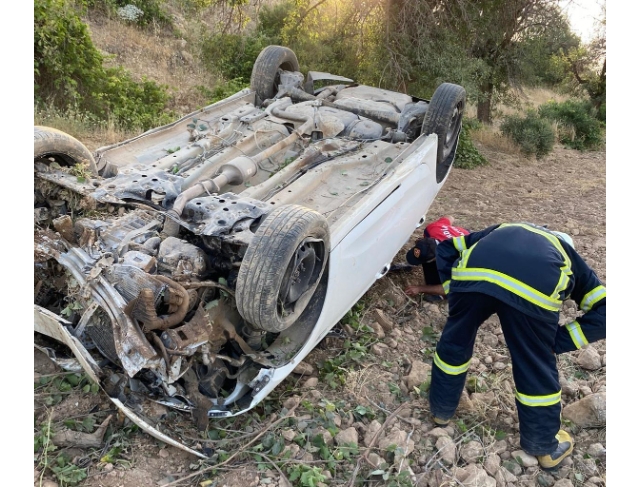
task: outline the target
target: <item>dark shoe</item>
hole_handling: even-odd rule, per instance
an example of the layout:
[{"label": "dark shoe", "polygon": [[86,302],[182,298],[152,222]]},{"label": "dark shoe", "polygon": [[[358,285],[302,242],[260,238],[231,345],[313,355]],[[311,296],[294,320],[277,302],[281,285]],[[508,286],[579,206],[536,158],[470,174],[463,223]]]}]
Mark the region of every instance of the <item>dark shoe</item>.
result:
[{"label": "dark shoe", "polygon": [[432,416],[432,421],[439,427],[446,427],[450,424],[450,420],[449,419],[445,419],[439,418],[435,416]]},{"label": "dark shoe", "polygon": [[565,430],[560,430],[556,436],[559,443],[555,451],[547,455],[537,456],[538,461],[541,468],[546,471],[555,470],[562,461],[572,453],[574,445],[574,443],[570,435]]},{"label": "dark shoe", "polygon": [[392,264],[390,267],[388,272],[409,272],[415,268],[417,266],[413,266],[408,264]]}]

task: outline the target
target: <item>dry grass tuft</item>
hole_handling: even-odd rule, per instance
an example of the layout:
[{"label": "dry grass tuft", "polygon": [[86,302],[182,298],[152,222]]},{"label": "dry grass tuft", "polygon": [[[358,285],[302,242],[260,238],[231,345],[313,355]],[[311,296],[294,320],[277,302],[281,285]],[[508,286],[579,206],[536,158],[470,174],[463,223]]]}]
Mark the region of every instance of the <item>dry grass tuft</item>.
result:
[{"label": "dry grass tuft", "polygon": [[[508,106],[503,103],[498,103],[495,108],[496,114],[494,118],[494,125],[498,125],[503,118],[510,115],[520,114],[527,109],[536,109],[540,106],[551,101],[561,102],[571,98],[567,95],[560,94],[545,88],[527,88],[523,90],[512,90],[511,94],[517,98],[517,102],[516,106]],[[475,117],[477,106],[473,104],[468,104],[465,111],[467,117]]]},{"label": "dry grass tuft", "polygon": [[39,125],[53,127],[65,132],[79,140],[92,152],[102,146],[113,144],[132,137],[139,134],[138,132],[130,131],[126,131],[116,128],[115,124],[111,121],[99,124],[81,115],[70,113],[60,114],[53,108],[42,112],[36,111],[34,114],[34,125]]}]

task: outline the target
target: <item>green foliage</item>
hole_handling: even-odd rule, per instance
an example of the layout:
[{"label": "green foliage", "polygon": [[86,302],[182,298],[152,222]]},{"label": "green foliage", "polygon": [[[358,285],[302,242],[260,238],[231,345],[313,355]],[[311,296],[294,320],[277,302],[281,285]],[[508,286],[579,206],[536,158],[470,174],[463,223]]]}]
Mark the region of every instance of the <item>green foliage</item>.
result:
[{"label": "green foliage", "polygon": [[540,117],[534,110],[528,110],[524,117],[516,115],[510,116],[505,118],[500,127],[502,134],[512,139],[520,148],[523,154],[528,157],[534,155],[537,159],[541,159],[552,151],[555,140],[555,134],[551,123],[547,120]]},{"label": "green foliage", "polygon": [[167,88],[145,78],[140,82],[135,82],[123,68],[110,68],[105,70],[105,76],[100,93],[94,93],[98,102],[95,107],[102,118],[112,118],[122,125],[131,128],[138,127],[144,130],[167,123],[175,119],[175,114],[163,111],[169,99]]},{"label": "green foliage", "polygon": [[237,78],[226,81],[224,81],[218,84],[212,89],[202,86],[198,86],[197,89],[207,98],[209,103],[214,103],[230,96],[244,89],[249,87],[248,81],[241,78]]},{"label": "green foliage", "polygon": [[606,103],[602,103],[598,109],[596,111],[596,118],[605,125],[606,123]]},{"label": "green foliage", "polygon": [[258,24],[256,30],[256,34],[265,38],[269,39],[271,44],[279,45],[283,43],[282,34],[286,26],[286,21],[290,12],[294,7],[296,3],[292,0],[284,0],[271,5],[264,5],[260,10],[258,14]]},{"label": "green foliage", "polygon": [[471,169],[478,166],[484,165],[488,163],[487,159],[481,154],[475,146],[472,139],[471,134],[474,130],[478,130],[481,126],[481,123],[475,119],[463,119],[463,125],[460,135],[454,163],[454,167],[465,169]]},{"label": "green foliage", "polygon": [[319,482],[323,482],[327,478],[321,473],[322,469],[319,467],[313,467],[302,464],[296,464],[287,468],[287,471],[290,481],[301,487],[316,487]]},{"label": "green foliage", "polygon": [[[48,455],[58,448],[51,442],[52,430],[50,420],[41,425],[40,429],[34,436],[34,452],[38,454],[37,458],[39,466],[44,470],[48,470],[52,472],[62,487],[73,486],[77,485],[87,477],[87,469],[80,467],[72,462],[70,456],[65,452],[61,452],[54,459]],[[90,426],[88,421],[85,421],[86,427]]]},{"label": "green foliage", "polygon": [[52,99],[57,105],[62,104],[73,105],[90,93],[92,87],[98,84],[102,71],[102,56],[94,46],[90,38],[87,26],[82,22],[72,3],[66,0],[34,0],[34,69],[36,102],[46,97]]},{"label": "green foliage", "polygon": [[576,100],[571,99],[560,103],[553,101],[540,106],[538,110],[541,117],[558,123],[558,137],[560,142],[564,145],[568,147],[580,150],[596,149],[602,144],[604,136],[602,126],[597,117],[597,113],[588,101]]},{"label": "green foliage", "polygon": [[521,83],[531,86],[544,86],[555,87],[560,85],[566,77],[567,73],[566,64],[557,62],[564,52],[580,47],[580,38],[571,31],[567,18],[559,13],[547,16],[547,25],[542,28],[534,28],[529,30],[527,35],[516,45],[516,61],[513,65],[514,70]]},{"label": "green foliage", "polygon": [[202,45],[202,62],[213,71],[221,74],[227,79],[233,80],[237,83],[249,82],[255,60],[263,48],[270,44],[261,36],[248,36],[237,34],[221,34],[215,33],[204,39]]},{"label": "green foliage", "polygon": [[79,485],[78,484],[87,477],[87,468],[82,468],[72,463],[69,455],[63,452],[56,458],[55,463],[49,466],[62,487]]},{"label": "green foliage", "polygon": [[90,380],[87,375],[76,373],[69,372],[48,376],[40,377],[34,385],[34,389],[43,397],[43,402],[49,406],[55,405],[61,402],[65,393],[67,393],[75,389],[80,390],[85,393],[91,393],[96,394],[99,390],[99,386]]},{"label": "green foliage", "polygon": [[344,340],[343,351],[340,355],[330,358],[328,358],[317,364],[319,369],[319,373],[324,383],[328,384],[333,390],[346,383],[346,374],[348,367],[362,363],[369,353],[369,346],[377,340],[372,329],[362,323],[362,316],[365,306],[362,301],[355,304],[345,315],[341,320],[341,324],[350,326],[355,332],[355,336],[351,339]]},{"label": "green foliage", "polygon": [[71,0],[34,0],[34,94],[36,107],[51,107],[60,111],[84,112],[99,120],[111,120],[124,128],[134,128],[147,129],[172,120],[173,114],[163,112],[169,97],[165,87],[144,79],[139,84],[122,68],[103,68],[103,57],[93,44],[87,27],[79,17],[80,12]]},{"label": "green foliage", "polygon": [[365,406],[359,405],[351,412],[357,420],[361,420],[362,418],[366,418],[370,420],[375,419],[376,415],[372,409]]}]

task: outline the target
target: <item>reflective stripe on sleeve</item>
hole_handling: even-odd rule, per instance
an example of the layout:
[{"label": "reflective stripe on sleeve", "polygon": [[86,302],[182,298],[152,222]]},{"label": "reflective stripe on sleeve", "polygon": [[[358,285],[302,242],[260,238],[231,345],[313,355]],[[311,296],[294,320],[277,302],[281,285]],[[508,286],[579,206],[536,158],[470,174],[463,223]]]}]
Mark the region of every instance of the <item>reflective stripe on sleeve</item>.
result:
[{"label": "reflective stripe on sleeve", "polygon": [[576,320],[566,325],[566,328],[569,333],[572,340],[577,349],[580,349],[584,347],[589,343],[583,333],[580,325]]},{"label": "reflective stripe on sleeve", "polygon": [[490,282],[499,286],[544,309],[556,312],[560,310],[562,306],[562,301],[545,295],[532,287],[503,273],[489,269],[479,268],[467,268],[463,269],[455,268],[452,271],[452,279],[462,281],[485,281]]},{"label": "reflective stripe on sleeve", "polygon": [[445,373],[449,375],[458,375],[464,373],[466,373],[470,366],[470,361],[466,362],[466,363],[459,366],[455,366],[448,364],[442,360],[436,352],[434,356],[434,364]]},{"label": "reflective stripe on sleeve", "polygon": [[527,406],[535,407],[544,406],[550,406],[559,403],[561,400],[561,390],[553,394],[542,396],[531,396],[520,393],[516,391],[515,396],[518,401],[523,404]]},{"label": "reflective stripe on sleeve", "polygon": [[451,280],[448,280],[443,283],[443,286],[445,294],[447,294],[449,293],[450,285]]},{"label": "reflective stripe on sleeve", "polygon": [[463,251],[467,249],[465,238],[464,236],[458,236],[460,237],[456,237],[452,238],[452,242],[457,250],[462,253]]},{"label": "reflective stripe on sleeve", "polygon": [[606,297],[606,291],[605,286],[599,285],[584,296],[580,304],[580,309],[585,312],[588,312],[597,302]]}]

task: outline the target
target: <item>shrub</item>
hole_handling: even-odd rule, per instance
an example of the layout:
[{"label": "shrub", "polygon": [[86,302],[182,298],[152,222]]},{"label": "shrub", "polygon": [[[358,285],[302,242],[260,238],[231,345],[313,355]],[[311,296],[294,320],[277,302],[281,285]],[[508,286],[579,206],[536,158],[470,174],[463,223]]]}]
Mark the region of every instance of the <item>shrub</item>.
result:
[{"label": "shrub", "polygon": [[68,0],[34,0],[34,95],[36,107],[52,107],[60,111],[86,112],[102,120],[111,120],[126,129],[137,128],[146,129],[173,118],[172,114],[163,111],[169,97],[166,88],[146,79],[138,83],[122,68],[104,68],[103,57],[93,44],[87,27],[81,20],[74,4]]},{"label": "shrub", "polygon": [[163,111],[169,99],[166,87],[143,78],[141,82],[134,81],[129,73],[122,68],[110,68],[105,71],[105,77],[102,83],[100,92],[95,94],[96,104],[93,111],[103,119],[114,119],[122,126],[126,128],[140,128],[144,130],[161,124],[168,123],[176,118],[175,114]]},{"label": "shrub", "polygon": [[552,126],[549,121],[538,116],[534,110],[528,110],[524,118],[517,115],[506,117],[500,127],[502,134],[512,139],[517,143],[524,155],[528,157],[535,154],[536,158],[540,159],[552,151],[555,140],[555,134]]},{"label": "shrub", "polygon": [[568,147],[580,150],[594,149],[599,147],[603,141],[603,130],[602,125],[596,117],[599,115],[604,117],[604,108],[601,114],[596,113],[590,102],[586,100],[568,100],[560,103],[553,101],[540,106],[538,110],[541,117],[557,122],[558,126],[558,137],[560,142],[564,145]]},{"label": "shrub", "polygon": [[472,132],[479,129],[482,124],[476,119],[463,119],[463,124],[459,140],[454,163],[454,167],[465,169],[470,169],[477,166],[487,164],[487,160],[478,150],[475,146],[471,137]]},{"label": "shrub", "polygon": [[103,58],[91,41],[87,26],[83,23],[70,2],[63,0],[34,0],[34,84],[36,103],[47,98],[57,106],[70,105],[81,102],[82,98],[88,95],[98,83],[103,72],[102,65]]},{"label": "shrub", "polygon": [[231,79],[249,81],[255,60],[264,47],[268,46],[268,42],[262,36],[247,36],[236,34],[214,34],[203,40],[202,51],[203,63],[213,71],[221,74],[227,79]]}]

